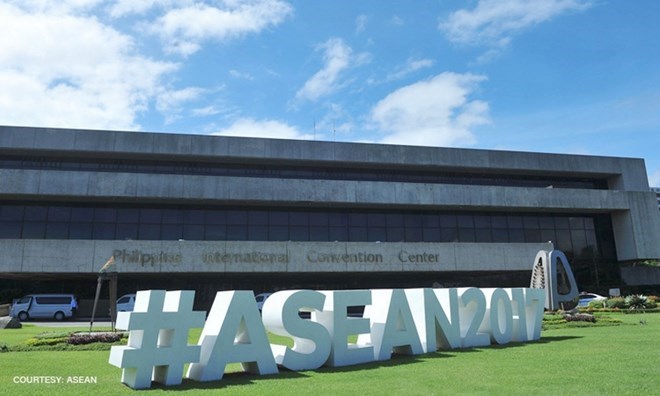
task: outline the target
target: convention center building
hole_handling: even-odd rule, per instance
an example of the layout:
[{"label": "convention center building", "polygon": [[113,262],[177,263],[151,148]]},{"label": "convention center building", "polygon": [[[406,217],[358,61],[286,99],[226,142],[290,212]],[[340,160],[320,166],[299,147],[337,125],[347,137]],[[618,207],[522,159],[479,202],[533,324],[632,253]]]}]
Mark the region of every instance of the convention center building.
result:
[{"label": "convention center building", "polygon": [[395,287],[528,286],[534,259],[539,249],[561,249],[570,261],[580,289],[621,284],[620,265],[660,257],[660,219],[655,194],[650,190],[644,160],[629,158],[393,145],[153,133],[39,128],[0,126],[0,288],[34,292],[71,292],[86,297],[93,293],[100,268],[110,261],[118,273],[120,294],[148,288],[197,290],[198,305],[206,306],[218,290],[245,289],[263,292],[293,288],[333,289]]}]

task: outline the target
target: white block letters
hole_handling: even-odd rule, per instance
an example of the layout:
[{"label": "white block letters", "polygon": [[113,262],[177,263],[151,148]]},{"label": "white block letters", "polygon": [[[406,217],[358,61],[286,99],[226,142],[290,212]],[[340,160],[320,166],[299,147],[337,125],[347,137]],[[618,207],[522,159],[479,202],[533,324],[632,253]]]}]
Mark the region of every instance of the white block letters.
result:
[{"label": "white block letters", "polygon": [[[120,314],[117,327],[130,331],[128,346],[112,346],[109,363],[122,368],[122,382],[134,388],[149,388],[152,380],[168,385],[180,383],[184,363],[190,363],[186,377],[200,381],[221,380],[228,363],[240,363],[245,371],[261,374],[277,374],[279,365],[291,370],[308,370],[324,366],[344,366],[389,359],[393,353],[414,355],[434,352],[439,349],[464,348],[538,340],[540,336],[545,294],[542,289],[520,288],[471,288],[439,289],[412,289],[347,290],[337,291],[289,290],[274,293],[265,301],[261,317],[252,291],[225,291],[217,293],[197,345],[187,345],[188,329],[202,326],[204,313],[192,311],[193,292],[140,291],[137,295],[135,312]],[[293,347],[269,344],[267,332],[293,339]],[[362,317],[349,317],[349,307],[365,307]],[[300,312],[310,313],[310,319],[302,319]],[[357,343],[348,342],[350,337],[357,337]]]}]

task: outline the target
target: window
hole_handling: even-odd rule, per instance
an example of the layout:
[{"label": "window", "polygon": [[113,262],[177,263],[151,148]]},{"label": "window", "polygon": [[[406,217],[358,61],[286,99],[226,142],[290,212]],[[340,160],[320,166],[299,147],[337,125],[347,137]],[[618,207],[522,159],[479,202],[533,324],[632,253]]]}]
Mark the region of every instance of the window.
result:
[{"label": "window", "polygon": [[81,158],[27,158],[23,156],[5,156],[0,162],[4,168],[76,170],[87,170],[101,172],[111,171],[170,174],[195,175],[239,176],[248,177],[342,180],[362,180],[423,183],[460,184],[545,188],[550,185],[555,188],[608,189],[606,178],[558,177],[534,175],[504,175],[420,170],[380,169],[353,168],[308,167],[273,164],[238,164],[159,160],[155,161],[125,158],[121,159]]},{"label": "window", "polygon": [[21,229],[22,223],[18,221],[4,221],[0,227],[0,239],[19,239],[21,236]]},{"label": "window", "polygon": [[161,224],[140,224],[138,230],[138,238],[141,240],[157,240],[161,239]]},{"label": "window", "polygon": [[97,222],[112,222],[116,221],[116,209],[112,208],[96,208],[94,212],[94,221]]},{"label": "window", "polygon": [[105,239],[110,240],[115,239],[115,223],[95,223],[93,230],[93,239]]},{"label": "window", "polygon": [[157,224],[161,223],[162,219],[162,211],[159,209],[140,209],[139,222],[143,224]]},{"label": "window", "polygon": [[27,221],[46,221],[46,219],[48,208],[43,206],[30,206],[25,209],[25,213],[24,218]]},{"label": "window", "polygon": [[163,224],[161,230],[161,239],[166,240],[176,240],[183,239],[183,224]]},{"label": "window", "polygon": [[34,205],[17,202],[0,204],[0,238],[10,239],[148,240],[275,241],[438,242],[516,243],[552,241],[555,247],[573,258],[614,260],[616,256],[611,221],[608,215],[543,214],[522,214],[421,211],[416,212],[388,209],[315,209],[311,210],[280,208],[184,207],[171,205],[139,206],[121,205],[113,206],[75,203],[68,205],[60,203],[50,206],[42,204]]},{"label": "window", "polygon": [[42,222],[25,222],[23,225],[23,229],[22,231],[24,239],[43,239],[45,235],[46,223]]},{"label": "window", "polygon": [[10,205],[4,206],[0,205],[0,221],[6,221],[19,220],[19,221],[23,219],[23,206],[17,205]]},{"label": "window", "polygon": [[117,210],[117,221],[121,223],[138,223],[140,219],[140,211],[137,209],[126,208],[122,208]]},{"label": "window", "polygon": [[309,223],[309,217],[307,213],[303,212],[292,212],[290,213],[289,214],[289,224],[292,226],[307,226]]},{"label": "window", "polygon": [[67,239],[69,231],[69,222],[63,222],[61,223],[48,223],[46,227],[46,232],[45,239]]},{"label": "window", "polygon": [[48,209],[48,216],[47,220],[50,222],[68,222],[70,218],[71,208],[65,207],[59,207],[55,206]]},{"label": "window", "polygon": [[94,219],[94,208],[88,207],[73,207],[71,210],[71,221],[78,222],[92,222]]},{"label": "window", "polygon": [[268,225],[268,212],[266,211],[249,211],[248,214],[248,223],[252,226],[254,226],[259,225],[264,226]]},{"label": "window", "polygon": [[116,229],[116,238],[122,240],[135,240],[139,239],[138,224],[122,223],[118,223]]},{"label": "window", "polygon": [[36,297],[35,299],[38,304],[47,305],[61,305],[70,304],[71,302],[71,297],[70,297],[69,297],[47,296],[49,297]]}]

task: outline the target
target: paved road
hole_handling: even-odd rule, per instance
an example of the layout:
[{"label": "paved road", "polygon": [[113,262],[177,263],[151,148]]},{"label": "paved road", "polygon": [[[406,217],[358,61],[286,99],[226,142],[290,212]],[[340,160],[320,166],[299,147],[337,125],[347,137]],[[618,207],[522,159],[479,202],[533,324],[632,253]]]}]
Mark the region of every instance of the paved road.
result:
[{"label": "paved road", "polygon": [[[32,324],[43,327],[90,327],[90,321],[74,320],[75,321],[68,320],[63,321],[32,321],[22,322],[25,324]],[[100,328],[107,328],[111,327],[111,322],[106,318],[99,320],[95,320],[93,324],[93,329]]]}]

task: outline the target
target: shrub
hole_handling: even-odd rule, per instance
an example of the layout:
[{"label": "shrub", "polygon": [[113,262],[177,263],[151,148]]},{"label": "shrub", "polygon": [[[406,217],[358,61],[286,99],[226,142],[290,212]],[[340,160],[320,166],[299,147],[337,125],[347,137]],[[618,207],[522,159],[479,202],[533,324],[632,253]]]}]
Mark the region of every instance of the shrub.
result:
[{"label": "shrub", "polygon": [[648,301],[647,300],[646,296],[640,295],[630,295],[625,298],[625,301],[628,306],[631,310],[642,309],[644,309]]},{"label": "shrub", "polygon": [[68,339],[68,343],[74,345],[81,345],[100,342],[103,343],[113,343],[118,341],[122,339],[123,333],[90,333],[88,334],[72,334]]},{"label": "shrub", "polygon": [[[35,336],[24,341],[23,345],[12,347],[12,351],[49,350],[104,350],[109,349],[109,344],[119,343],[125,337],[123,333],[100,333],[82,334],[59,332],[61,333],[52,332],[47,333],[42,333]],[[0,352],[4,352],[2,349],[0,344]],[[95,344],[99,346],[88,345],[86,344]]]},{"label": "shrub", "polygon": [[38,334],[34,336],[34,338],[41,339],[45,339],[58,338],[67,337],[72,333],[68,332],[44,332]]},{"label": "shrub", "polygon": [[603,300],[593,300],[588,303],[588,308],[597,309],[601,309],[605,307],[605,301]]},{"label": "shrub", "polygon": [[555,314],[546,314],[543,318],[542,323],[542,327],[543,329],[552,328],[558,327],[566,323],[566,320],[565,320],[563,315]]},{"label": "shrub", "polygon": [[628,306],[624,297],[615,297],[607,300],[606,299],[606,304],[608,308],[623,309],[627,308]]},{"label": "shrub", "polygon": [[568,322],[579,321],[594,323],[596,322],[596,320],[594,316],[590,314],[580,313],[576,313],[578,314],[572,314],[574,315],[568,314],[564,315],[564,319]]},{"label": "shrub", "polygon": [[68,342],[68,336],[63,337],[38,338],[36,337],[30,338],[25,341],[25,344],[29,346],[37,346],[48,345],[50,346]]},{"label": "shrub", "polygon": [[563,320],[563,315],[559,314],[545,314],[543,318],[543,321],[552,321]]}]

